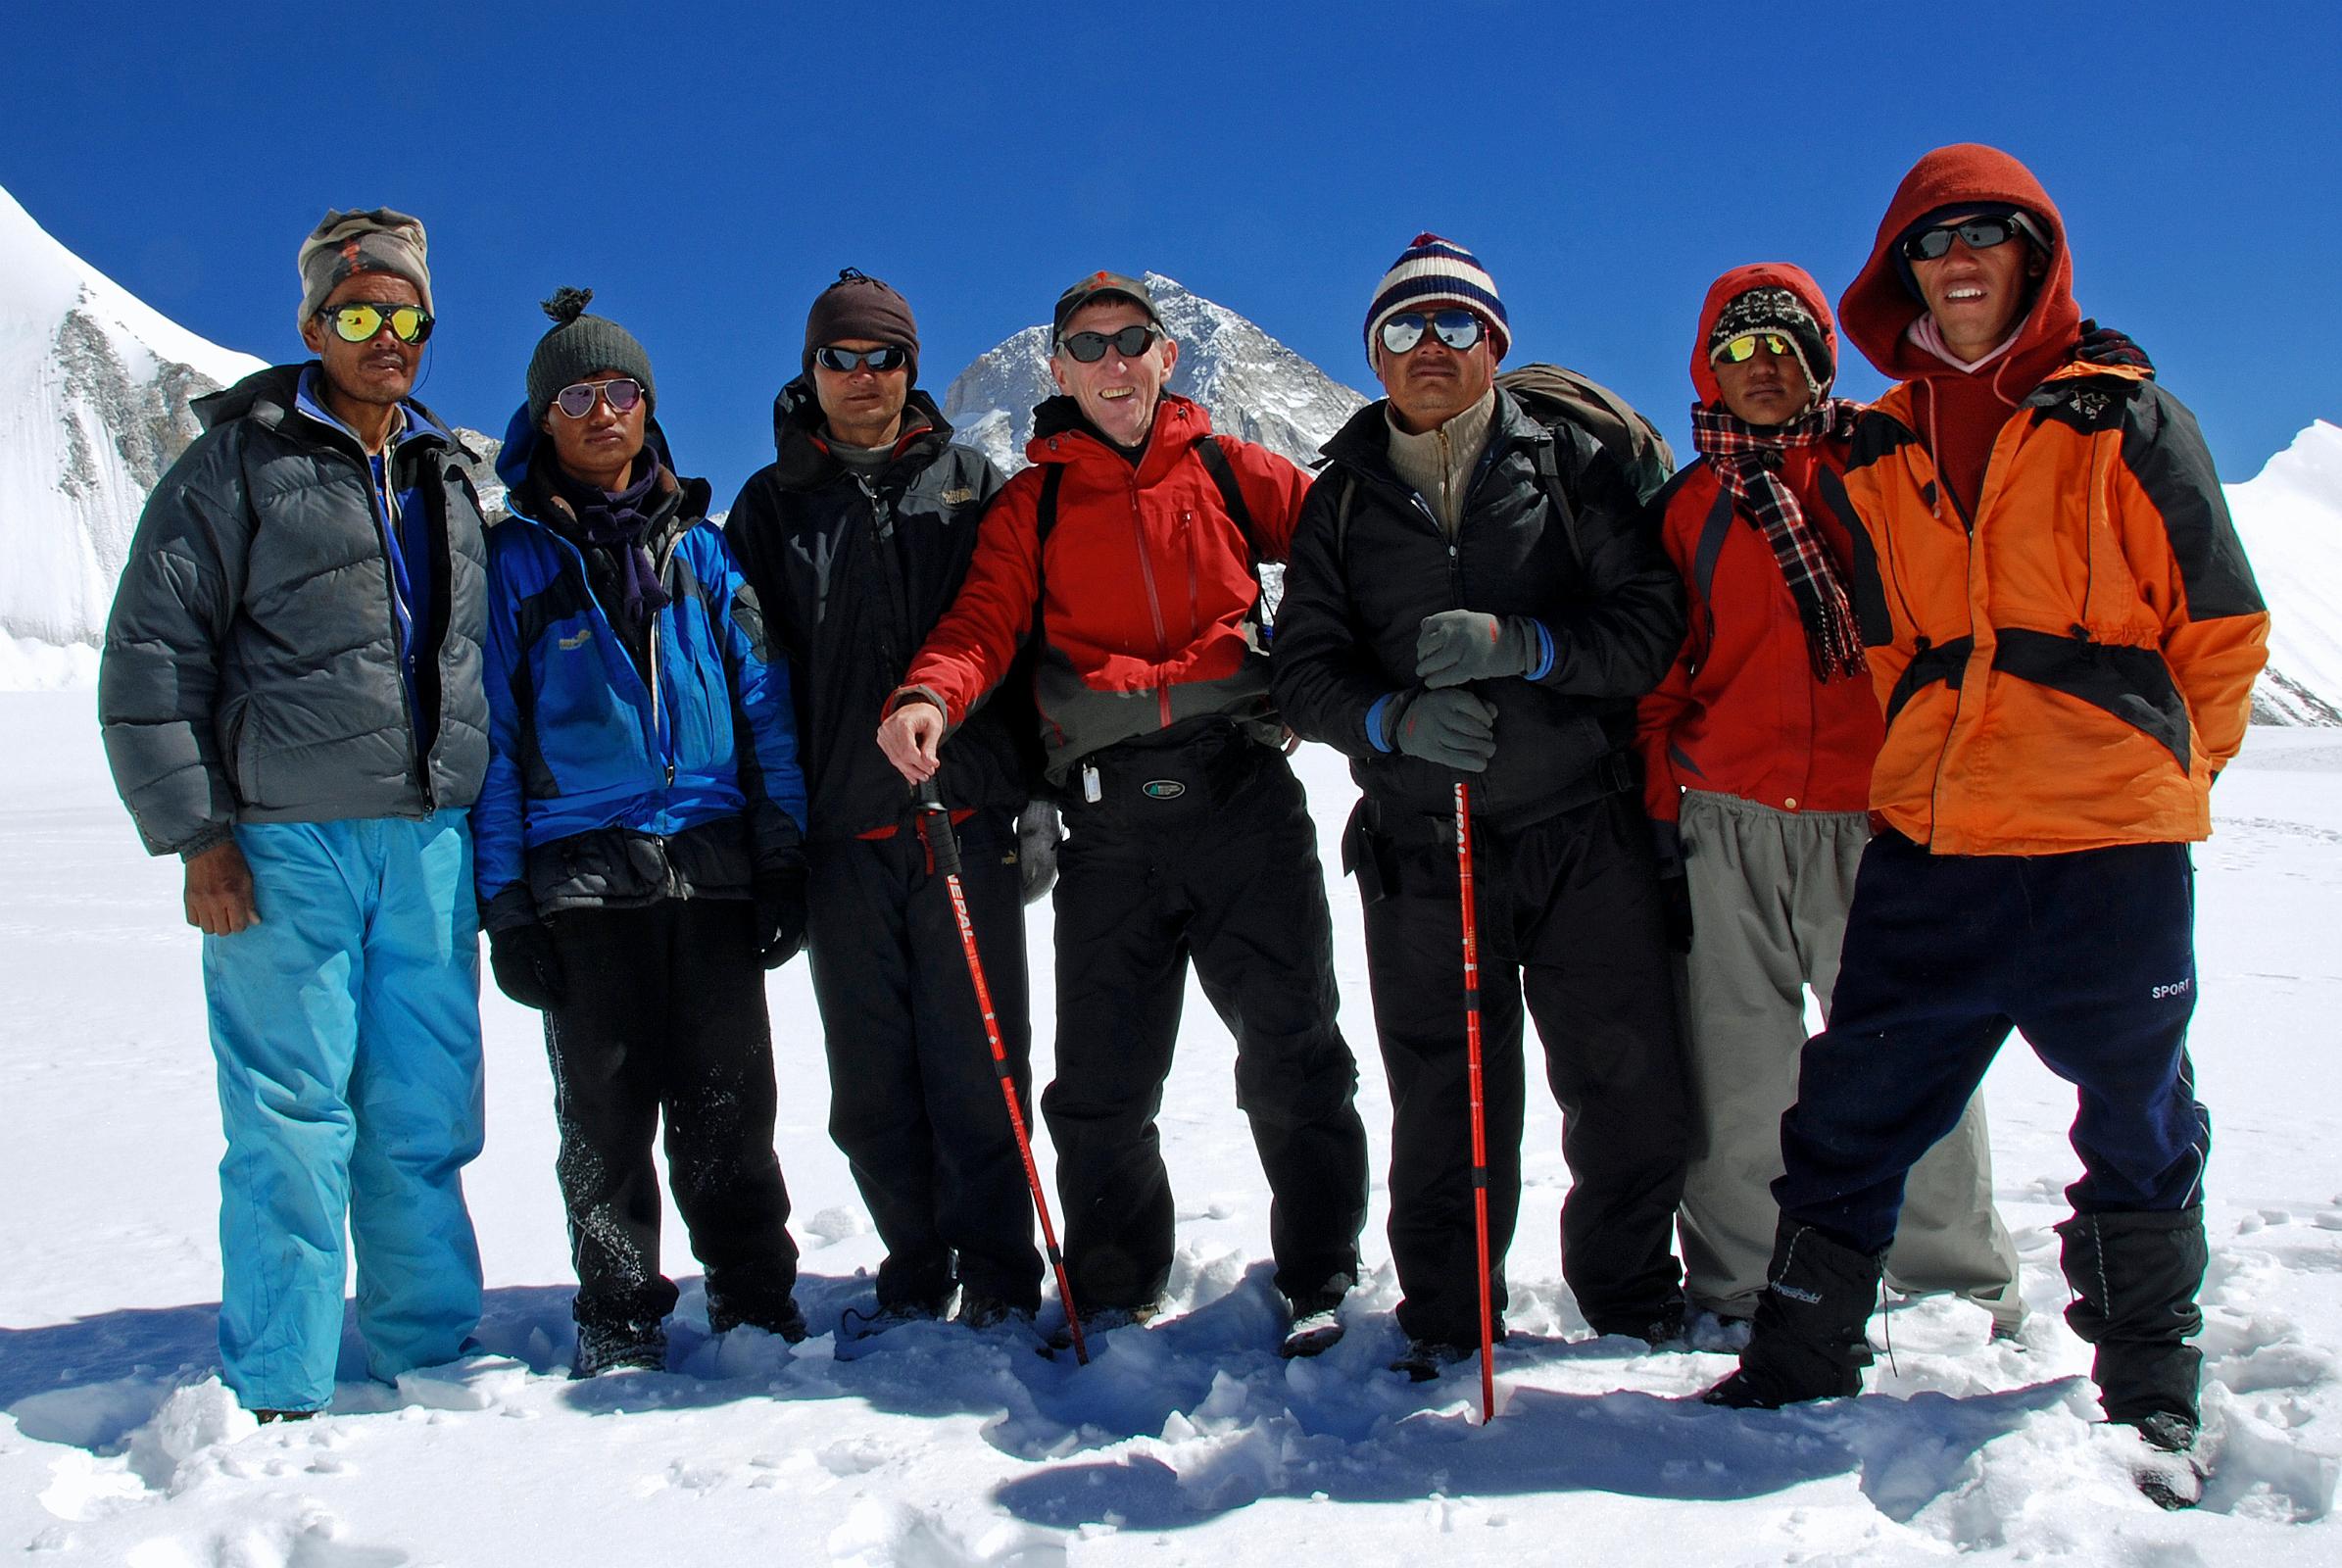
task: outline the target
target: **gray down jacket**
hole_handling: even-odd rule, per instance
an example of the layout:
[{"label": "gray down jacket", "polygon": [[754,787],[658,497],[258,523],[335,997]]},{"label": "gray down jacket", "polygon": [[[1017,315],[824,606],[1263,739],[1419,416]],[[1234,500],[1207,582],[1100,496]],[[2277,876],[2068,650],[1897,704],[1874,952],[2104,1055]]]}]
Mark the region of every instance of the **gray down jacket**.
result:
[{"label": "gray down jacket", "polygon": [[162,478],[144,509],[112,608],[100,664],[99,714],[112,777],[150,853],[192,856],[226,839],[231,823],[420,816],[475,801],[487,760],[486,710],[481,678],[485,576],[482,517],[455,437],[419,405],[409,402],[409,431],[394,450],[392,487],[419,493],[435,548],[409,570],[431,572],[428,623],[416,626],[413,693],[401,675],[390,568],[365,454],[351,435],[298,408],[300,366],[267,368],[192,406],[206,429]]}]

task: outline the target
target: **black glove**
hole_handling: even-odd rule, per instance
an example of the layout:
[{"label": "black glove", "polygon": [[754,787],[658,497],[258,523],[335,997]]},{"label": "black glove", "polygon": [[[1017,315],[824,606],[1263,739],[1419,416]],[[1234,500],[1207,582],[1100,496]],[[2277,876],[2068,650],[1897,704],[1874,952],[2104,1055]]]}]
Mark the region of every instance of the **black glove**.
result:
[{"label": "black glove", "polygon": [[761,964],[767,970],[779,968],[801,952],[805,944],[806,927],[805,871],[801,868],[758,876],[755,885],[756,929]]},{"label": "black glove", "polygon": [[510,999],[522,1005],[545,1011],[561,1003],[565,987],[563,965],[550,929],[542,923],[533,921],[489,932],[491,969],[497,986]]},{"label": "black glove", "polygon": [[1493,736],[1494,707],[1468,691],[1453,688],[1434,691],[1413,690],[1396,695],[1383,713],[1388,741],[1399,751],[1448,768],[1475,773],[1485,771],[1496,749]]},{"label": "black glove", "polygon": [[1047,801],[1031,801],[1017,818],[1020,887],[1023,904],[1032,905],[1048,893],[1057,876],[1057,846],[1063,834],[1057,807]]},{"label": "black glove", "polygon": [[2136,368],[2153,375],[2155,368],[2146,351],[2120,329],[2102,326],[2093,319],[2083,321],[2080,326],[2081,335],[2074,355],[2080,362],[2104,366],[2117,366]]},{"label": "black glove", "polygon": [[1446,688],[1481,679],[1525,675],[1539,661],[1542,645],[1535,622],[1527,616],[1500,616],[1459,609],[1426,616],[1419,625],[1416,673],[1430,688]]}]

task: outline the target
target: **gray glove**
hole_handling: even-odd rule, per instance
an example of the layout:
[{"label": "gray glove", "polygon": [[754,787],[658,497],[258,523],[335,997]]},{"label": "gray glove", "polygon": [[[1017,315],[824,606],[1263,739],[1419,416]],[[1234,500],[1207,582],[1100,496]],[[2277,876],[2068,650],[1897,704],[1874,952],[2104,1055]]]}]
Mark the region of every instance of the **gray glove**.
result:
[{"label": "gray glove", "polygon": [[1467,690],[1450,689],[1434,691],[1416,690],[1398,694],[1385,711],[1384,720],[1388,741],[1400,752],[1445,767],[1473,773],[1485,771],[1496,749],[1493,736],[1494,707]]},{"label": "gray glove", "polygon": [[1524,675],[1537,663],[1542,650],[1535,621],[1527,616],[1500,616],[1459,609],[1425,616],[1418,629],[1416,675],[1432,688],[1445,688],[1483,679]]},{"label": "gray glove", "polygon": [[1031,905],[1047,894],[1056,879],[1057,846],[1063,835],[1058,810],[1051,802],[1033,801],[1018,814],[1017,826],[1020,879],[1023,903]]}]

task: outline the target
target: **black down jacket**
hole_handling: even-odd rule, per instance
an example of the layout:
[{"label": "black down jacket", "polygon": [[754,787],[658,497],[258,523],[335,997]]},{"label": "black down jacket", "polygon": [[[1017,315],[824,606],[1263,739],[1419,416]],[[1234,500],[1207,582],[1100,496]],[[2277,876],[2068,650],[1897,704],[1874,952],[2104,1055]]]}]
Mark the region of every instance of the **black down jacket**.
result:
[{"label": "black down jacket", "polygon": [[[725,535],[764,612],[767,635],[788,655],[808,801],[808,839],[831,842],[902,822],[909,799],[905,786],[875,743],[883,709],[919,646],[960,590],[987,504],[1004,480],[983,454],[951,442],[951,429],[925,392],[911,391],[893,462],[872,480],[849,468],[828,451],[814,389],[802,376],[785,386],[774,403],[776,461],[749,478],[725,521]],[[978,708],[943,751],[942,797],[954,809],[1025,805],[1040,762],[1027,680],[1010,679]]]},{"label": "black down jacket", "polygon": [[[1635,699],[1657,684],[1685,629],[1682,588],[1624,472],[1589,436],[1570,425],[1542,426],[1500,390],[1489,435],[1453,540],[1391,465],[1385,402],[1361,410],[1323,449],[1329,461],[1301,511],[1277,619],[1272,667],[1279,711],[1295,731],[1349,755],[1355,781],[1385,815],[1452,819],[1454,782],[1470,782],[1475,819],[1516,827],[1630,784]],[[1414,688],[1418,626],[1430,614],[1455,609],[1536,617],[1551,635],[1554,659],[1543,677],[1483,680],[1472,689],[1496,708],[1495,755],[1487,772],[1469,776],[1380,747],[1367,730],[1368,712],[1380,699]],[[1546,448],[1570,516],[1560,516],[1538,470],[1538,448]]]},{"label": "black down jacket", "polygon": [[101,662],[98,710],[115,782],[150,853],[192,855],[225,840],[231,823],[410,817],[474,803],[487,761],[487,715],[481,680],[486,578],[481,514],[454,436],[419,405],[408,403],[409,431],[394,449],[392,488],[418,490],[429,520],[430,559],[408,567],[431,572],[430,624],[416,627],[414,708],[401,670],[390,564],[373,501],[367,458],[352,436],[299,409],[299,365],[269,368],[192,405],[206,430],[159,481],[140,519],[113,606]]}]

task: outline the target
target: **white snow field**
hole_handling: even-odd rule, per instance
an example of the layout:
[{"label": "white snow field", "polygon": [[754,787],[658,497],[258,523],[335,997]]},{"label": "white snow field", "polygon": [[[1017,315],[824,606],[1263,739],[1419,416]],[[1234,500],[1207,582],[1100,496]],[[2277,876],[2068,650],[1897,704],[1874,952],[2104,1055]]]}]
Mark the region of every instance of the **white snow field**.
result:
[{"label": "white snow field", "polygon": [[[2219,835],[2200,853],[2203,987],[2195,1054],[2218,1131],[2209,1204],[2206,1444],[2215,1471],[2200,1512],[2164,1514],[2129,1484],[2130,1436],[2096,1424],[2083,1348],[2065,1327],[2053,1225],[2076,1164],[2065,1141],[2073,1095],[2014,1047],[1989,1081],[2000,1200],[2021,1248],[2031,1318],[2019,1344],[1988,1347],[1982,1311],[1936,1299],[1896,1306],[1873,1325],[1892,1338],[1865,1398],[1783,1414],[1724,1413],[1687,1399],[1731,1364],[1719,1349],[1667,1353],[1589,1335],[1558,1279],[1556,1205],[1565,1184],[1555,1113],[1533,1108],[1511,1344],[1498,1351],[1496,1422],[1480,1425],[1476,1367],[1416,1387],[1383,1369],[1398,1347],[1379,1197],[1345,1340],[1320,1361],[1278,1361],[1262,1182],[1232,1100],[1229,1042],[1195,994],[1161,1121],[1182,1208],[1172,1313],[1102,1340],[1089,1368],[944,1325],[899,1330],[845,1363],[824,1332],[794,1349],[750,1330],[710,1343],[695,1267],[671,1217],[666,1265],[685,1287],[669,1371],[569,1382],[566,1255],[536,1017],[489,995],[489,1148],[469,1178],[491,1288],[477,1361],[388,1389],[347,1376],[327,1418],[260,1429],[216,1380],[218,1129],[193,934],[178,917],[178,864],[144,858],[104,776],[88,689],[0,694],[0,1556],[155,1568],[361,1568],[467,1563],[1064,1564],[1846,1564],[2063,1562],[2256,1568],[2342,1561],[2332,1509],[2342,1436],[2342,965],[2333,925],[2342,882],[2342,734],[2262,729],[2217,790]],[[824,1128],[827,1091],[803,963],[771,983],[785,1092],[779,1141],[805,1256],[802,1300],[818,1330],[866,1298],[879,1249]],[[1383,1163],[1389,1111],[1373,1051],[1354,895],[1333,884],[1347,1028],[1363,1056],[1363,1110]],[[1300,759],[1328,846],[1352,798],[1337,757],[1312,747]],[[1046,974],[1047,918],[1030,939]]]}]

